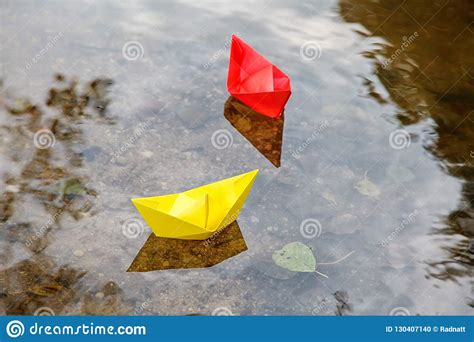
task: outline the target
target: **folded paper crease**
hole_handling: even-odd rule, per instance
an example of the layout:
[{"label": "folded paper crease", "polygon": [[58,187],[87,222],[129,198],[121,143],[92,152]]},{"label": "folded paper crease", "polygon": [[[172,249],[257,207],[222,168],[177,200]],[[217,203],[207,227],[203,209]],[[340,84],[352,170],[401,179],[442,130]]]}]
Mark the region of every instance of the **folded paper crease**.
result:
[{"label": "folded paper crease", "polygon": [[180,193],[160,196],[132,199],[133,204],[156,235],[160,237],[199,240],[206,239],[220,229],[235,221],[239,214],[251,189],[258,171],[258,169],[250,172],[196,188]]},{"label": "folded paper crease", "polygon": [[227,83],[227,87],[230,94],[259,113],[273,118],[277,118],[281,115],[286,104],[291,94],[290,78],[269,61],[241,39],[234,35],[232,37],[230,57]]}]

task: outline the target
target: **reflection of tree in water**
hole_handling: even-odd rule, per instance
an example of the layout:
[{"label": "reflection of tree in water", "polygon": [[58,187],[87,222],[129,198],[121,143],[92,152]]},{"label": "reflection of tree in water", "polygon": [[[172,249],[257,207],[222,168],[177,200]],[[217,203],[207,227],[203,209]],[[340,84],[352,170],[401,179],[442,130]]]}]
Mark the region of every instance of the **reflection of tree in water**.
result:
[{"label": "reflection of tree in water", "polygon": [[[26,100],[10,96],[8,90],[3,90],[0,99],[0,111],[1,119],[0,134],[2,141],[0,149],[0,156],[5,164],[2,173],[2,194],[0,201],[1,242],[6,246],[0,252],[3,267],[0,273],[0,296],[2,300],[1,310],[8,314],[32,314],[38,307],[46,306],[56,313],[63,311],[67,305],[77,301],[76,291],[77,284],[84,273],[66,265],[58,265],[45,252],[49,244],[48,239],[52,230],[61,229],[62,219],[67,215],[78,221],[84,217],[94,215],[97,209],[96,192],[86,185],[88,178],[82,167],[83,157],[79,149],[81,145],[86,143],[81,125],[86,120],[93,120],[99,123],[113,123],[107,113],[108,100],[107,91],[112,82],[106,79],[97,79],[87,84],[84,90],[80,91],[76,81],[68,81],[61,75],[56,75],[56,81],[60,85],[50,89],[46,104],[51,110],[45,109]],[[41,149],[34,145],[34,136],[40,129],[49,133],[47,144],[55,144],[49,148]],[[30,259],[17,262],[7,268],[10,260],[16,260],[25,248]],[[94,310],[88,305],[87,313],[93,314]]]},{"label": "reflection of tree in water", "polygon": [[[409,1],[387,0],[376,2],[365,0],[340,0],[340,14],[347,22],[362,24],[366,30],[362,34],[384,38],[385,43],[377,43],[371,51],[367,51],[363,54],[374,61],[375,73],[388,92],[391,101],[396,104],[399,110],[396,116],[400,123],[404,125],[415,124],[429,118],[434,122],[435,138],[426,148],[439,159],[442,167],[449,174],[463,180],[462,201],[458,209],[445,218],[441,229],[436,229],[435,233],[446,238],[447,246],[443,248],[448,253],[446,258],[427,263],[429,276],[440,279],[457,281],[462,277],[473,277],[474,253],[474,154],[474,93],[474,25],[474,2],[467,0],[434,2],[430,0]],[[369,95],[374,94],[374,89],[369,89]]]}]

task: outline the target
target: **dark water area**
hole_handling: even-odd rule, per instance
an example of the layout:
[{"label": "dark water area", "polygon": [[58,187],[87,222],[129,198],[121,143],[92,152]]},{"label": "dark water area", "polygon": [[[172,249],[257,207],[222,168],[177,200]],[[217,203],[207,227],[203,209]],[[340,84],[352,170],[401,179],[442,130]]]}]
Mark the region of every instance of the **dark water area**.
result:
[{"label": "dark water area", "polygon": [[[229,3],[81,2],[51,2],[7,1],[0,4],[0,142],[0,315],[42,314],[129,315],[389,315],[470,315],[474,313],[474,21],[474,4],[469,1],[339,1],[286,3],[279,1]],[[129,199],[182,191],[259,168],[260,172],[235,229],[237,245],[222,235],[226,260],[214,255],[206,268],[171,269],[162,259],[154,264],[153,244],[159,245]],[[291,77],[292,94],[281,121],[259,122],[240,115],[226,88],[230,35],[237,34]],[[274,255],[296,241],[311,248],[319,273],[293,272],[276,265]],[[174,253],[173,266],[186,260],[184,254]],[[127,272],[133,262],[139,272]]]}]

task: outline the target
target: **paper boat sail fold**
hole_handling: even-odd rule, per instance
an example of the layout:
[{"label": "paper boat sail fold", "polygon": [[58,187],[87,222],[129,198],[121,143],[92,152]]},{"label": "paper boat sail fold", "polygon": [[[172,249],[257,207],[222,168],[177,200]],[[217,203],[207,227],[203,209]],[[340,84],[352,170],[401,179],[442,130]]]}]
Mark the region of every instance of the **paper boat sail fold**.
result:
[{"label": "paper boat sail fold", "polygon": [[281,114],[291,94],[290,80],[288,76],[237,36],[233,35],[231,44],[230,59],[228,72],[227,87],[230,94],[257,112],[272,118],[278,118]]},{"label": "paper boat sail fold", "polygon": [[202,240],[206,239],[222,228],[236,220],[255,180],[258,170],[250,172],[176,194],[152,197],[132,199],[133,204],[156,235],[160,237],[196,240]]}]

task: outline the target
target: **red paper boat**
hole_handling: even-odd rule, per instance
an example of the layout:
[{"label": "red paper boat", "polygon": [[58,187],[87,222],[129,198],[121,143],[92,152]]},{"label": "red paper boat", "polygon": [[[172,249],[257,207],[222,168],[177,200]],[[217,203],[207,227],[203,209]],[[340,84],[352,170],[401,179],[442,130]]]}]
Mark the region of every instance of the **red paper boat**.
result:
[{"label": "red paper boat", "polygon": [[250,107],[257,112],[272,118],[278,118],[281,114],[291,94],[290,80],[288,76],[270,62],[237,36],[233,35],[232,40],[227,85],[229,93],[242,102]]}]

